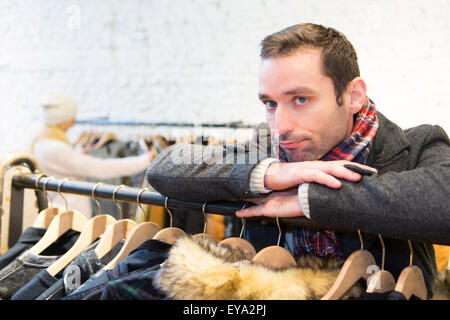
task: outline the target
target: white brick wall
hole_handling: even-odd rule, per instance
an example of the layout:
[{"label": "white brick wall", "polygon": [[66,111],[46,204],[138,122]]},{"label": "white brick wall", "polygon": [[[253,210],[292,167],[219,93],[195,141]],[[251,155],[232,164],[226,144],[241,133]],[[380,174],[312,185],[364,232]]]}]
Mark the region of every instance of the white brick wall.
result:
[{"label": "white brick wall", "polygon": [[266,35],[293,24],[308,21],[335,27],[347,35],[359,54],[361,72],[368,85],[369,94],[380,110],[404,128],[424,123],[439,124],[450,133],[450,114],[446,105],[450,98],[449,82],[450,66],[450,27],[449,22],[450,0],[381,1],[249,0],[50,0],[0,0],[0,157],[12,150],[25,150],[41,119],[38,101],[48,91],[61,90],[73,95],[80,103],[80,118],[106,116],[116,120],[225,122],[243,120],[253,124],[264,120],[264,112],[257,98],[257,83],[259,60],[259,42]]}]

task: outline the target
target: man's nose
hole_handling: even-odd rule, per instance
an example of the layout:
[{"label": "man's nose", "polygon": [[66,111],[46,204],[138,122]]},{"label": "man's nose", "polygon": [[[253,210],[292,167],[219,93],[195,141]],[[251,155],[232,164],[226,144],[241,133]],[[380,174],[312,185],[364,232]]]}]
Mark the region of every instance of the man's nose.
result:
[{"label": "man's nose", "polygon": [[285,134],[288,132],[293,131],[293,125],[292,116],[289,110],[290,109],[283,105],[279,105],[275,113],[275,127],[278,131],[279,134]]}]

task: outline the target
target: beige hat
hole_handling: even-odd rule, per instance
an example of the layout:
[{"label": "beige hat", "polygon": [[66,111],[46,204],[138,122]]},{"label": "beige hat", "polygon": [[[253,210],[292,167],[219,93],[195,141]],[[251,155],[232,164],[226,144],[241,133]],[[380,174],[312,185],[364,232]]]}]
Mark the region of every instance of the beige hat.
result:
[{"label": "beige hat", "polygon": [[48,100],[41,104],[44,106],[45,124],[48,125],[57,125],[75,119],[77,114],[78,108],[76,101],[72,98],[62,93],[56,93],[51,95],[46,99]]}]

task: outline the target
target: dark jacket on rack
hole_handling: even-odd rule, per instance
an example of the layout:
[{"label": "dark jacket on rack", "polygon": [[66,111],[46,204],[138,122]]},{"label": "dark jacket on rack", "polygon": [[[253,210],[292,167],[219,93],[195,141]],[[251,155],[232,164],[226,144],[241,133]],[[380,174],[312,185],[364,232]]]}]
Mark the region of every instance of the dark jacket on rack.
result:
[{"label": "dark jacket on rack", "polygon": [[[382,234],[386,249],[385,267],[396,278],[409,263],[410,253],[407,240],[412,239],[414,258],[413,263],[422,269],[429,292],[432,279],[437,271],[432,243],[450,244],[450,214],[448,210],[450,202],[450,141],[444,130],[438,126],[425,125],[403,130],[378,111],[379,127],[366,163],[379,171],[377,175],[365,176],[357,183],[342,180],[342,187],[337,190],[315,183],[309,184],[308,197],[311,221],[338,231],[345,257],[360,248],[360,242],[356,231],[360,229],[363,234],[364,247],[374,255],[377,264],[381,265],[381,246],[377,234]],[[236,201],[261,196],[250,192],[249,182],[252,169],[257,164],[249,161],[257,152],[259,161],[271,155],[264,150],[270,150],[269,130],[266,136],[256,134],[250,144],[226,145],[219,147],[208,147],[184,145],[175,145],[163,151],[153,162],[147,172],[148,181],[157,191],[170,198],[190,201],[209,202],[220,200]],[[279,232],[274,224],[262,225],[259,220],[247,219],[245,236],[258,250],[276,243]],[[213,156],[223,152],[225,161],[215,164]],[[181,156],[191,156],[190,161],[178,162]],[[245,159],[245,162],[229,161],[231,159]]]}]

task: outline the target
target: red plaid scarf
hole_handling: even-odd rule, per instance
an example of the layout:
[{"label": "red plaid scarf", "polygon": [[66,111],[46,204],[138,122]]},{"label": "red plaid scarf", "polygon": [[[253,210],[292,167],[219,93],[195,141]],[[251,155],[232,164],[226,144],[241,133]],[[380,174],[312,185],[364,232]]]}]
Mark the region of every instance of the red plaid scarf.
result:
[{"label": "red plaid scarf", "polygon": [[[345,160],[351,161],[363,164],[365,161],[372,145],[372,143],[378,128],[378,122],[375,104],[367,97],[364,105],[358,114],[350,136],[338,145],[325,156],[321,159],[322,161]],[[333,231],[307,228],[295,228],[293,232],[294,254],[296,256],[304,254],[314,254],[320,256],[326,256],[330,255],[342,259],[343,255],[339,240]]]}]

